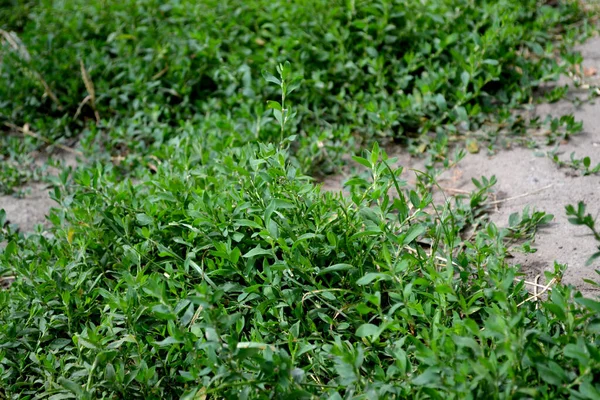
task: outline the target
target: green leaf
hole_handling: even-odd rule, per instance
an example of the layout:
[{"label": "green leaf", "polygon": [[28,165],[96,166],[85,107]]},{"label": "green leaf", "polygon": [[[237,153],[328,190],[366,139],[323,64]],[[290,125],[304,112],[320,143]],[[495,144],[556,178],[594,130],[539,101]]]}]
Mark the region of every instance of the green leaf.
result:
[{"label": "green leaf", "polygon": [[413,225],[409,228],[403,241],[403,245],[407,245],[411,243],[419,236],[423,234],[426,230],[425,226],[420,224],[416,225]]},{"label": "green leaf", "polygon": [[192,390],[184,392],[184,393],[180,398],[180,400],[197,400],[204,399],[205,395],[203,395],[203,392],[197,388]]},{"label": "green leaf", "polygon": [[106,367],[105,368],[104,378],[107,382],[111,383],[115,383],[116,377],[116,373],[114,367],[111,363],[107,363]]},{"label": "green leaf", "polygon": [[470,75],[467,71],[463,71],[461,74],[461,79],[463,86],[467,86],[470,80]]},{"label": "green leaf", "polygon": [[136,213],[136,218],[139,224],[143,226],[149,225],[153,223],[153,218],[144,213],[138,213],[137,215]]},{"label": "green leaf", "polygon": [[412,384],[418,386],[426,386],[438,383],[440,379],[438,369],[434,367],[430,367],[421,374],[416,377],[412,380]]},{"label": "green leaf", "polygon": [[74,394],[70,393],[58,393],[48,397],[48,400],[56,400],[73,399],[77,399],[77,398]]},{"label": "green leaf", "polygon": [[369,336],[373,336],[377,334],[379,329],[379,327],[375,325],[367,323],[360,325],[359,327],[356,331],[356,336],[363,338]]},{"label": "green leaf", "polygon": [[238,342],[236,346],[238,350],[239,349],[257,349],[264,350],[268,348],[273,349],[274,347],[265,343],[257,342]]},{"label": "green leaf", "polygon": [[435,286],[435,290],[437,293],[444,294],[450,294],[454,293],[454,289],[450,286],[446,284],[439,284]]},{"label": "green leaf", "polygon": [[352,159],[356,162],[364,166],[369,169],[373,168],[372,167],[371,163],[366,159],[361,157],[356,156],[352,156]]},{"label": "green leaf", "polygon": [[480,352],[480,347],[477,341],[471,337],[453,335],[453,340],[456,345],[460,347],[467,347],[471,349],[477,354]]},{"label": "green leaf", "polygon": [[247,258],[255,257],[263,255],[272,255],[272,251],[270,250],[262,249],[259,245],[242,256],[242,257]]},{"label": "green leaf", "polygon": [[76,395],[80,398],[84,396],[83,390],[81,385],[71,380],[67,379],[63,377],[59,377],[58,379],[58,383],[63,387],[71,392]]},{"label": "green leaf", "polygon": [[273,111],[273,115],[280,125],[283,125],[283,115],[281,110],[274,109]]},{"label": "green leaf", "polygon": [[155,345],[159,347],[169,347],[175,344],[184,343],[180,340],[178,340],[172,337],[168,337],[163,340],[154,342],[154,346]]},{"label": "green leaf", "polygon": [[413,190],[412,189],[409,193],[409,198],[412,204],[415,208],[419,208],[420,202],[421,202],[419,197],[417,193]]},{"label": "green leaf", "polygon": [[75,337],[77,337],[77,344],[81,345],[83,347],[88,348],[86,349],[98,350],[98,346],[96,344],[80,335]]},{"label": "green leaf", "polygon": [[549,360],[547,364],[541,363],[536,363],[535,366],[539,373],[539,377],[546,382],[552,385],[559,386],[563,384],[568,379],[563,369],[557,363]]},{"label": "green leaf", "polygon": [[17,246],[15,242],[14,241],[10,241],[7,245],[4,250],[4,253],[6,257],[10,257],[15,254],[17,250]]},{"label": "green leaf", "polygon": [[435,96],[435,102],[440,111],[446,111],[447,109],[447,104],[445,99],[443,95],[439,93]]},{"label": "green leaf", "polygon": [[485,59],[484,61],[483,59],[483,64],[492,65],[498,65],[499,63],[499,61],[498,60],[490,59]]},{"label": "green leaf", "polygon": [[239,219],[234,222],[234,226],[239,227],[243,226],[258,229],[262,229],[263,227],[259,224],[254,221],[246,219]]},{"label": "green leaf", "polygon": [[589,168],[591,164],[591,159],[588,157],[584,157],[583,160],[583,165],[587,168]]},{"label": "green leaf", "polygon": [[379,158],[380,153],[380,149],[377,141],[375,141],[371,152],[370,159],[371,165],[375,166],[376,165]]},{"label": "green leaf", "polygon": [[544,308],[545,308],[551,312],[561,321],[565,321],[566,319],[566,315],[563,309],[558,305],[553,303],[545,302],[543,304]]},{"label": "green leaf", "polygon": [[600,390],[591,383],[589,382],[582,382],[579,388],[579,392],[583,395],[585,399],[592,400],[596,400],[600,398]]},{"label": "green leaf", "polygon": [[464,107],[460,106],[455,108],[456,118],[459,121],[468,121],[468,116],[466,111]]},{"label": "green leaf", "polygon": [[268,82],[274,83],[275,84],[279,86],[281,85],[281,81],[273,75],[265,70],[262,70],[261,72],[264,79]]},{"label": "green leaf", "polygon": [[326,299],[333,301],[336,300],[336,296],[332,293],[328,291],[325,291],[320,293],[320,295]]},{"label": "green leaf", "polygon": [[157,318],[165,320],[173,320],[177,319],[176,315],[172,312],[171,308],[163,304],[158,304],[154,306],[151,308],[152,312]]},{"label": "green leaf", "polygon": [[297,238],[294,243],[292,247],[292,251],[296,249],[298,245],[302,244],[301,243],[310,239],[321,238],[321,236],[311,232],[302,235]]},{"label": "green leaf", "polygon": [[392,279],[388,274],[380,273],[368,273],[356,281],[356,285],[362,286],[367,285],[376,280],[376,281],[383,280],[388,281]]},{"label": "green leaf", "polygon": [[580,344],[569,344],[564,347],[563,354],[567,357],[577,360],[581,365],[585,367],[589,364],[590,360],[590,356],[586,349],[584,344],[582,343]]},{"label": "green leaf", "polygon": [[320,271],[319,271],[318,275],[321,275],[332,272],[345,271],[346,271],[350,270],[354,268],[352,265],[348,264],[340,263],[341,264],[336,264],[325,268]]},{"label": "green leaf", "polygon": [[575,298],[575,302],[596,313],[600,313],[600,302],[597,301],[589,298],[581,297],[577,297],[579,298]]},{"label": "green leaf", "polygon": [[600,251],[595,253],[586,261],[586,266],[588,266],[592,264],[595,260],[600,258]]},{"label": "green leaf", "polygon": [[74,342],[70,339],[64,338],[57,338],[50,343],[49,347],[53,350],[58,350],[62,349],[68,345],[72,344]]},{"label": "green leaf", "polygon": [[180,260],[181,258],[170,249],[160,243],[157,243],[157,247],[159,251],[159,255],[162,257],[169,257]]},{"label": "green leaf", "polygon": [[267,100],[267,108],[277,110],[281,112],[282,111],[282,107],[280,103],[276,101],[269,100],[268,102]]}]

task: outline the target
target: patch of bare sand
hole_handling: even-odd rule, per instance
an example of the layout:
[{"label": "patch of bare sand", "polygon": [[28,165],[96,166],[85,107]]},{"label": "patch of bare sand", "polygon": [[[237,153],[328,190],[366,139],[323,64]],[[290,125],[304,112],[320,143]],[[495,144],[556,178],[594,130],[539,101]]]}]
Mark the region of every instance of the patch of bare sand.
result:
[{"label": "patch of bare sand", "polygon": [[[35,226],[39,224],[46,226],[48,225],[47,216],[51,207],[56,206],[56,203],[49,196],[50,187],[47,183],[38,182],[30,184],[23,188],[26,196],[20,197],[16,197],[12,195],[4,195],[0,196],[0,208],[5,210],[7,218],[9,224],[17,224],[21,232],[31,232],[35,230]],[[72,154],[68,153],[61,153],[52,157],[59,160],[66,166],[75,167],[77,163],[76,157]],[[35,161],[40,164],[48,160],[44,158]],[[57,169],[56,171],[50,171],[50,173],[58,173]]]},{"label": "patch of bare sand", "polygon": [[[494,191],[507,201],[500,202],[490,219],[500,227],[507,227],[510,214],[517,212],[521,213],[526,206],[555,215],[553,221],[536,233],[534,245],[538,252],[531,254],[513,253],[512,263],[522,265],[522,271],[531,279],[538,275],[544,280],[544,271],[553,271],[554,261],[568,266],[562,282],[578,287],[584,294],[594,296],[599,295],[598,289],[583,280],[588,279],[600,281],[600,276],[594,270],[600,270],[600,258],[588,266],[584,265],[588,258],[597,251],[598,244],[585,228],[569,224],[565,211],[566,205],[584,201],[588,206],[588,212],[594,215],[600,215],[600,175],[582,176],[568,168],[559,168],[548,157],[540,156],[530,149],[519,148],[502,152],[490,157],[483,153],[469,154],[456,166],[440,176],[440,185],[463,190],[474,190],[471,179],[495,175],[498,181]],[[572,151],[579,158],[590,156],[593,166],[600,162],[600,104],[588,103],[578,106],[568,100],[556,103],[540,105],[535,110],[535,114],[543,118],[549,114],[555,117],[573,113],[577,121],[583,121],[583,133],[573,138],[567,143],[560,146],[561,159],[568,159]],[[600,38],[594,38],[580,48],[585,60],[584,67],[600,70]],[[412,169],[423,170],[423,161],[410,158],[401,148],[393,152],[400,160],[399,165],[405,166],[405,171]],[[323,188],[330,191],[340,191],[347,176],[335,176],[324,181]],[[404,172],[403,177],[408,180],[414,179],[409,172]]]},{"label": "patch of bare sand", "polygon": [[51,207],[55,205],[54,201],[50,199],[48,185],[43,183],[35,183],[28,186],[26,195],[22,198],[18,198],[14,196],[8,195],[0,196],[0,208],[5,210],[9,224],[16,224],[22,232],[29,232],[34,231],[35,226],[39,224],[45,224],[46,220],[46,216]]}]

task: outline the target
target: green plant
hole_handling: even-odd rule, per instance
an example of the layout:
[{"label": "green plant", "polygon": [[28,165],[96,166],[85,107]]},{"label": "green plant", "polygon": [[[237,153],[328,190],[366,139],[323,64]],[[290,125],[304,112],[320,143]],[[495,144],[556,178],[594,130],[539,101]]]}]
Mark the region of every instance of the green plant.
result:
[{"label": "green plant", "polygon": [[[369,171],[370,176],[347,181],[352,198],[322,192],[292,166],[287,149],[261,144],[223,149],[221,162],[204,162],[211,151],[189,137],[170,149],[168,160],[142,176],[139,184],[123,181],[110,165],[74,171],[74,186],[65,173],[56,183],[54,196],[60,206],[51,213],[52,235],[6,233],[9,243],[0,256],[0,267],[18,278],[0,298],[0,372],[6,397],[20,397],[43,393],[54,397],[105,398],[116,396],[160,398],[233,398],[346,397],[350,396],[459,398],[489,396],[494,398],[592,396],[599,390],[593,382],[600,365],[596,344],[598,302],[580,297],[572,288],[556,285],[550,297],[535,307],[515,269],[505,263],[507,230],[500,230],[475,215],[496,180],[482,178],[468,205],[433,204],[430,179],[420,175],[416,188],[409,189],[390,159],[377,145],[354,160]],[[460,235],[477,217],[484,226],[467,240]],[[542,213],[519,219],[528,227],[546,219]]]},{"label": "green plant", "polygon": [[27,0],[0,0],[0,21],[2,21],[2,28],[12,31],[21,31],[27,23],[28,17],[28,13],[35,7],[36,3],[35,1]]},{"label": "green plant", "polygon": [[582,175],[584,176],[596,174],[600,172],[600,163],[592,167],[591,161],[590,157],[587,156],[580,159],[576,157],[574,152],[571,153],[569,161],[560,160],[557,150],[553,150],[555,151],[548,152],[548,156],[560,167],[568,167],[581,172]]},{"label": "green plant", "polygon": [[529,208],[527,205],[520,216],[519,213],[512,213],[509,218],[509,226],[508,228],[511,232],[511,238],[518,240],[526,238],[532,239],[536,232],[537,225],[546,224],[551,221],[554,217],[552,214],[547,214],[541,211],[536,211],[530,212]]},{"label": "green plant", "polygon": [[[572,205],[568,205],[565,207],[567,216],[572,217],[568,219],[572,224],[579,225],[583,225],[589,229],[596,240],[600,242],[600,232],[596,229],[595,224],[595,220],[590,213],[586,214],[586,204],[580,200],[576,208]],[[598,246],[599,251],[591,256],[587,262],[588,266],[596,259],[600,257],[600,246]]]},{"label": "green plant", "polygon": [[565,97],[568,93],[570,89],[568,85],[565,85],[561,86],[557,86],[545,94],[545,98],[546,98],[548,102],[553,103],[558,101]]},{"label": "green plant", "polygon": [[[426,134],[443,132],[453,138],[491,123],[503,124],[508,111],[529,101],[535,88],[581,62],[570,45],[586,37],[590,30],[578,2],[500,1],[398,1],[352,2],[313,0],[306,3],[256,0],[242,2],[194,1],[73,1],[20,2],[9,10],[15,16],[26,14],[19,24],[0,22],[0,28],[12,37],[0,39],[0,124],[3,131],[0,153],[5,160],[13,147],[8,138],[19,138],[25,154],[46,148],[49,142],[71,146],[78,140],[88,161],[114,161],[123,173],[146,165],[145,157],[162,157],[161,146],[191,129],[203,132],[219,129],[241,144],[256,140],[275,141],[282,136],[268,121],[264,103],[280,95],[260,79],[261,68],[272,69],[289,59],[306,82],[303,92],[297,94],[295,110],[302,129],[290,124],[289,133],[298,135],[294,154],[305,172],[335,171],[348,150],[382,137],[428,145],[435,144]],[[23,137],[18,129],[28,124],[37,137]],[[29,175],[19,172],[24,178],[2,189],[9,192]],[[24,172],[31,164],[22,164]]]},{"label": "green plant", "polygon": [[269,109],[273,109],[273,114],[280,126],[281,130],[281,134],[280,141],[283,143],[285,127],[291,119],[293,119],[296,114],[292,109],[290,104],[286,104],[286,97],[288,96],[300,86],[301,77],[298,76],[294,78],[291,77],[291,65],[288,60],[284,64],[277,65],[277,71],[279,74],[280,78],[277,78],[263,69],[262,74],[265,80],[268,82],[276,84],[281,89],[281,102],[271,100],[267,102]]},{"label": "green plant", "polygon": [[286,152],[269,145],[236,147],[223,154],[223,163],[201,164],[203,150],[186,141],[154,174],[147,174],[139,185],[119,181],[111,167],[77,171],[73,190],[57,187],[55,193],[60,205],[51,215],[53,237],[35,234],[27,238],[10,233],[8,246],[0,256],[0,265],[18,277],[8,292],[0,292],[0,373],[7,398],[41,393],[81,398],[126,397],[173,398],[198,396],[240,398],[378,395],[402,397],[433,396],[447,398],[491,396],[495,398],[593,396],[600,359],[597,349],[598,301],[580,298],[571,288],[557,285],[539,307],[523,302],[528,296],[514,268],[504,262],[503,234],[490,224],[475,234],[457,255],[453,251],[461,240],[456,222],[466,217],[448,204],[433,207],[428,191],[407,190],[384,153],[376,147],[356,161],[370,168],[370,180],[350,182],[352,200],[321,192],[290,166]]},{"label": "green plant", "polygon": [[[57,206],[49,214],[50,229],[26,234],[15,230],[0,210],[0,282],[11,287],[0,289],[0,398],[264,399],[269,398],[598,398],[600,303],[559,282],[564,265],[546,275],[553,289],[545,299],[530,295],[517,267],[507,264],[507,247],[515,240],[527,239],[551,217],[540,211],[511,216],[509,229],[498,229],[485,215],[496,177],[475,179],[476,189],[467,196],[433,202],[437,176],[465,154],[449,157],[448,146],[466,130],[494,117],[510,119],[508,109],[527,99],[533,88],[562,69],[554,57],[565,50],[551,39],[563,24],[582,17],[576,3],[542,4],[532,1],[339,2],[207,2],[141,1],[44,2],[33,8],[19,36],[32,58],[23,58],[23,47],[3,47],[2,76],[9,83],[0,89],[11,146],[0,150],[5,158],[25,156],[47,144],[68,146],[65,137],[77,137],[89,163],[49,179]],[[323,192],[305,172],[338,167],[347,143],[356,144],[382,136],[399,138],[430,158],[414,186],[401,179],[402,169],[375,143],[351,159],[365,171],[345,182],[350,196]],[[257,80],[256,65],[279,75],[263,74],[276,88]],[[304,88],[295,92],[293,114],[289,96],[303,76]],[[575,129],[575,120],[563,119],[557,125]],[[581,29],[562,31],[572,42]]]}]

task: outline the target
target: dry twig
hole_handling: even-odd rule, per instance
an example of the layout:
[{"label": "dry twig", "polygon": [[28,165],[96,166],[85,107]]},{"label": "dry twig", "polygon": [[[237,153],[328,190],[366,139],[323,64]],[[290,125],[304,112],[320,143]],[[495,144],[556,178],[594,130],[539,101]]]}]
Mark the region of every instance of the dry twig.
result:
[{"label": "dry twig", "polygon": [[490,202],[486,204],[493,205],[498,204],[514,200],[536,194],[549,188],[553,186],[553,184],[551,184],[544,187],[534,191],[511,197]]},{"label": "dry twig", "polygon": [[152,75],[151,80],[156,80],[162,76],[168,71],[169,67],[168,65],[163,68],[163,69],[153,76]]},{"label": "dry twig", "polygon": [[549,290],[552,285],[558,282],[557,277],[553,277],[549,282],[539,293],[535,293],[535,294],[529,297],[517,305],[517,307],[519,307],[527,302],[538,298],[544,293],[548,290]]}]

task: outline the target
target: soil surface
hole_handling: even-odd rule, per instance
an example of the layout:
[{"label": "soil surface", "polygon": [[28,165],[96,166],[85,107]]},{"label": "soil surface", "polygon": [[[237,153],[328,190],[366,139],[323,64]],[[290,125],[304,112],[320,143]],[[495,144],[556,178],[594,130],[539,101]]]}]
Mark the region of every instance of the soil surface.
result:
[{"label": "soil surface", "polygon": [[[600,270],[600,259],[586,267],[585,262],[597,249],[597,244],[585,228],[569,224],[565,212],[565,205],[585,201],[591,215],[600,215],[600,174],[585,177],[568,168],[560,168],[548,157],[540,156],[540,150],[518,148],[511,150],[504,150],[491,157],[483,153],[469,154],[456,166],[442,175],[440,185],[455,189],[470,190],[474,188],[471,178],[496,176],[498,181],[495,190],[501,200],[490,218],[499,226],[507,226],[511,213],[520,212],[527,206],[555,215],[553,221],[536,234],[534,245],[538,252],[531,254],[513,253],[512,263],[522,265],[522,270],[532,280],[541,274],[541,284],[545,281],[543,271],[552,271],[554,262],[569,265],[562,282],[576,285],[585,295],[598,296],[600,292],[592,285],[585,283],[584,278],[600,281],[600,277],[594,270]],[[583,121],[583,132],[560,146],[561,159],[568,159],[572,151],[579,157],[590,156],[593,166],[600,162],[600,104],[586,102],[578,107],[571,101],[565,100],[556,103],[537,106],[534,113],[544,118],[548,113],[554,116],[574,113],[576,120]],[[37,183],[30,185],[28,193],[23,199],[10,196],[0,196],[0,208],[5,210],[10,223],[17,224],[22,232],[32,232],[37,224],[46,224],[46,216],[54,203],[50,198],[48,185]],[[585,67],[600,70],[600,38],[594,38],[581,47]],[[409,180],[410,168],[422,169],[423,161],[411,158],[403,149],[393,149],[391,156],[398,156],[405,169],[405,178]],[[323,182],[323,189],[331,191],[340,191],[347,176],[331,176]],[[74,165],[74,160],[67,160],[68,164]]]},{"label": "soil surface", "polygon": [[[25,233],[34,231],[37,225],[48,226],[49,224],[46,218],[49,212],[50,208],[57,205],[49,196],[49,192],[51,189],[50,184],[39,182],[29,184],[21,190],[26,194],[22,197],[17,197],[10,195],[6,195],[0,196],[0,208],[5,210],[7,217],[8,223],[18,225],[20,231]],[[77,160],[75,155],[68,153],[60,153],[51,155],[53,159],[58,161],[66,167],[76,167]],[[41,165],[49,160],[47,155],[39,158],[36,162]],[[52,167],[48,172],[52,174],[57,174],[61,171]]]}]

